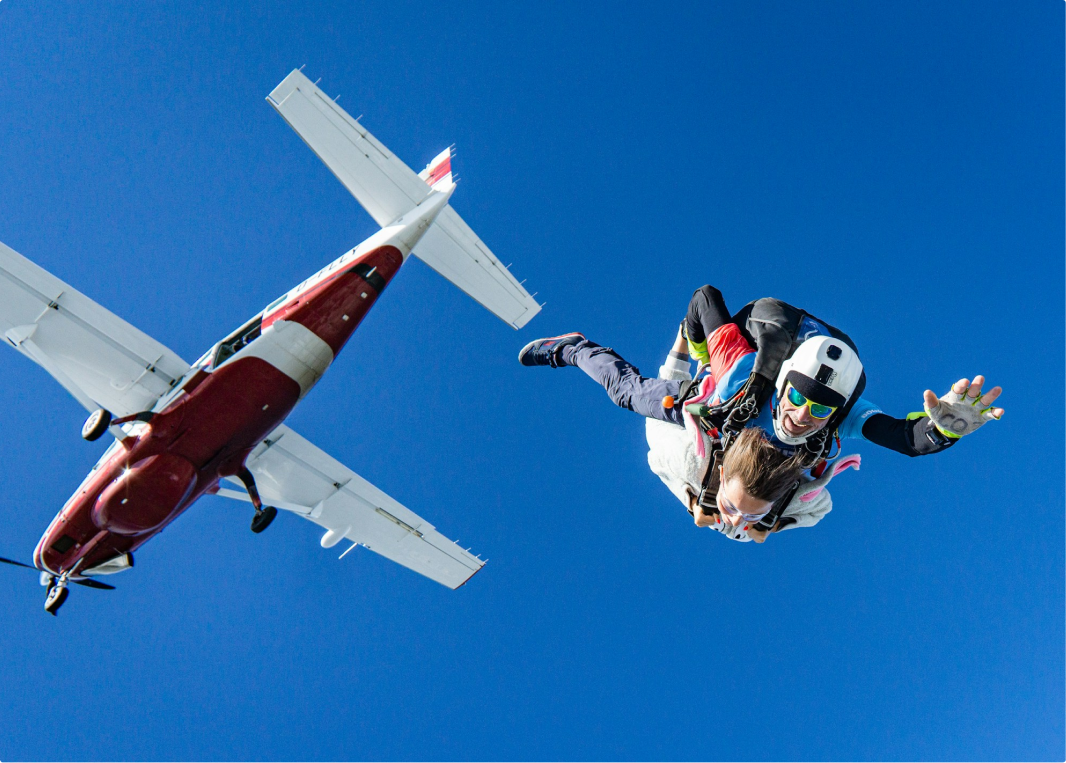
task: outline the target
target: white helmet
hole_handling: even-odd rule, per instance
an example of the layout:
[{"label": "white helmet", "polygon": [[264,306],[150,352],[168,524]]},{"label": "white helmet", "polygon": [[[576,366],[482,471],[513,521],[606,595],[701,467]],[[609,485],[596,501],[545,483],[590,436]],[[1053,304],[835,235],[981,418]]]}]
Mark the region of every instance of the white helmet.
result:
[{"label": "white helmet", "polygon": [[[863,366],[856,353],[847,343],[833,337],[817,336],[803,342],[782,365],[776,381],[778,400],[783,398],[788,382],[809,400],[839,409],[851,398],[863,374]],[[786,434],[780,422],[781,405],[777,405],[773,419],[775,435],[783,444],[798,445],[804,443],[808,437],[794,437]]]}]

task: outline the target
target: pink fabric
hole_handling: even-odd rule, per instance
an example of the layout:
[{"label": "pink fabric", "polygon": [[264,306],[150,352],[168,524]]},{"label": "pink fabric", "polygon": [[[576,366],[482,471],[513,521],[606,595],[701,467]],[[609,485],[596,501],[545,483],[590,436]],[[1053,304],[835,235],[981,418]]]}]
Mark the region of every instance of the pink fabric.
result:
[{"label": "pink fabric", "polygon": [[[710,372],[700,384],[697,395],[689,400],[689,403],[705,403],[709,405],[716,388],[716,378],[723,378],[735,365],[738,360],[748,354],[755,352],[754,348],[745,340],[738,326],[730,323],[719,327],[707,338],[707,347],[710,358],[708,365]],[[702,459],[706,456],[704,440],[694,416],[685,411],[683,415],[695,430],[697,455]]]},{"label": "pink fabric", "polygon": [[[697,392],[695,396],[689,399],[686,405],[694,403],[705,403],[710,400],[714,393],[716,386],[715,378],[711,375],[707,375],[698,385]],[[701,458],[706,457],[706,452],[703,439],[695,416],[684,409],[683,414],[686,420],[692,425],[696,438],[696,447],[697,455]]]},{"label": "pink fabric", "polygon": [[[857,454],[852,454],[841,458],[831,465],[832,471],[831,479],[843,471],[849,468],[854,468],[857,472],[860,468],[861,460],[861,456]],[[809,502],[815,498],[821,491],[825,487],[821,487],[800,496],[801,502]]]}]

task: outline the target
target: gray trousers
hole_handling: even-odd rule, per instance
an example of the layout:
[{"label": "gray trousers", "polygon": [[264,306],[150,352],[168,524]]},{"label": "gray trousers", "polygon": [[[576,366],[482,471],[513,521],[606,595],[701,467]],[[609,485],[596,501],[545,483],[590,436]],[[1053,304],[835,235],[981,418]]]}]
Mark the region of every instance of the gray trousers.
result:
[{"label": "gray trousers", "polygon": [[558,358],[564,364],[577,366],[603,387],[613,402],[620,407],[663,422],[685,426],[680,406],[665,409],[661,401],[667,396],[678,397],[681,381],[643,377],[638,368],[629,363],[612,350],[586,340],[573,345],[563,347]]}]

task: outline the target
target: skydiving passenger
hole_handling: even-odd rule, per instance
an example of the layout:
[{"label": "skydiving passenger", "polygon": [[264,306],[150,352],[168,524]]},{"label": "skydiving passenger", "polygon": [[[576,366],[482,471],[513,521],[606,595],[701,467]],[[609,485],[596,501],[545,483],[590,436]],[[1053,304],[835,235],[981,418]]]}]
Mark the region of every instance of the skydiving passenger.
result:
[{"label": "skydiving passenger", "polygon": [[[763,431],[757,428],[746,429],[725,453],[720,466],[711,462],[709,447],[697,451],[684,430],[674,425],[648,419],[649,462],[655,472],[686,507],[698,526],[711,526],[736,540],[747,540],[750,526],[767,515],[774,503],[785,499],[797,482],[804,481],[800,459],[785,455],[771,444]],[[823,493],[817,503],[800,507],[795,498],[791,500],[793,513],[818,515],[808,524],[814,524],[829,510],[828,493]],[[711,469],[715,469],[715,494],[704,499],[713,503],[712,514],[705,514],[698,501],[702,486]]]},{"label": "skydiving passenger", "polygon": [[[696,426],[692,417],[687,417],[685,429],[657,419],[646,418],[646,435],[649,446],[648,461],[652,470],[684,505],[699,527],[710,527],[734,540],[764,542],[771,526],[775,531],[815,526],[832,508],[832,499],[826,487],[834,476],[849,468],[859,469],[860,458],[857,454],[839,457],[818,476],[802,471],[803,458],[797,454],[788,458],[796,467],[795,477],[780,499],[783,508],[774,513],[777,518],[766,520],[776,501],[772,500],[761,507],[758,513],[746,511],[742,514],[729,510],[734,507],[718,498],[716,506],[704,507],[708,502],[707,489],[714,490],[713,456],[722,443],[703,427]],[[680,330],[674,345],[659,373],[659,378],[685,382],[692,378],[684,333]],[[766,450],[785,457],[779,448],[775,448],[761,427],[744,428],[737,440],[724,454],[724,462],[730,462],[732,452],[748,437],[757,436]],[[719,473],[718,484],[723,485],[728,478]]]},{"label": "skydiving passenger", "polygon": [[[959,380],[943,398],[926,389],[923,410],[898,420],[861,397],[866,377],[851,338],[828,324],[779,300],[761,298],[731,317],[718,290],[706,285],[694,293],[683,327],[689,353],[701,364],[694,381],[678,367],[656,379],[642,377],[637,369],[614,352],[574,334],[533,341],[518,355],[522,365],[577,366],[602,385],[617,405],[661,422],[702,430],[719,448],[727,447],[744,427],[759,427],[768,434],[772,445],[810,469],[808,477],[818,479],[858,464],[844,459],[828,470],[827,463],[840,455],[840,440],[862,438],[909,456],[926,455],[951,447],[957,439],[1002,416],[1003,409],[990,407],[1002,390],[997,387],[982,395],[983,377]],[[776,502],[770,512],[750,529],[751,537],[792,526],[810,526],[788,521],[798,487]],[[712,500],[716,470],[707,468],[699,502],[708,521],[719,513]],[[681,362],[686,344],[679,336],[667,365]],[[697,524],[701,524],[700,510],[692,509]]]}]

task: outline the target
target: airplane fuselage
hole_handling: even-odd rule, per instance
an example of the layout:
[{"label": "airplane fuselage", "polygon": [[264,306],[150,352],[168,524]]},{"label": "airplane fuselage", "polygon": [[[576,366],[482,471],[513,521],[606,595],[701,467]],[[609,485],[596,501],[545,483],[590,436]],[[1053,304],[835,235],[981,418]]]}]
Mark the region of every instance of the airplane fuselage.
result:
[{"label": "airplane fuselage", "polygon": [[410,246],[399,248],[379,233],[267,307],[264,312],[214,347],[151,410],[113,430],[119,440],[108,450],[52,522],[34,551],[34,564],[45,573],[76,578],[109,561],[134,551],[163,529],[205,493],[217,491],[220,479],[240,472],[250,452],[286,418],[300,399],[316,384],[404,262]]}]

